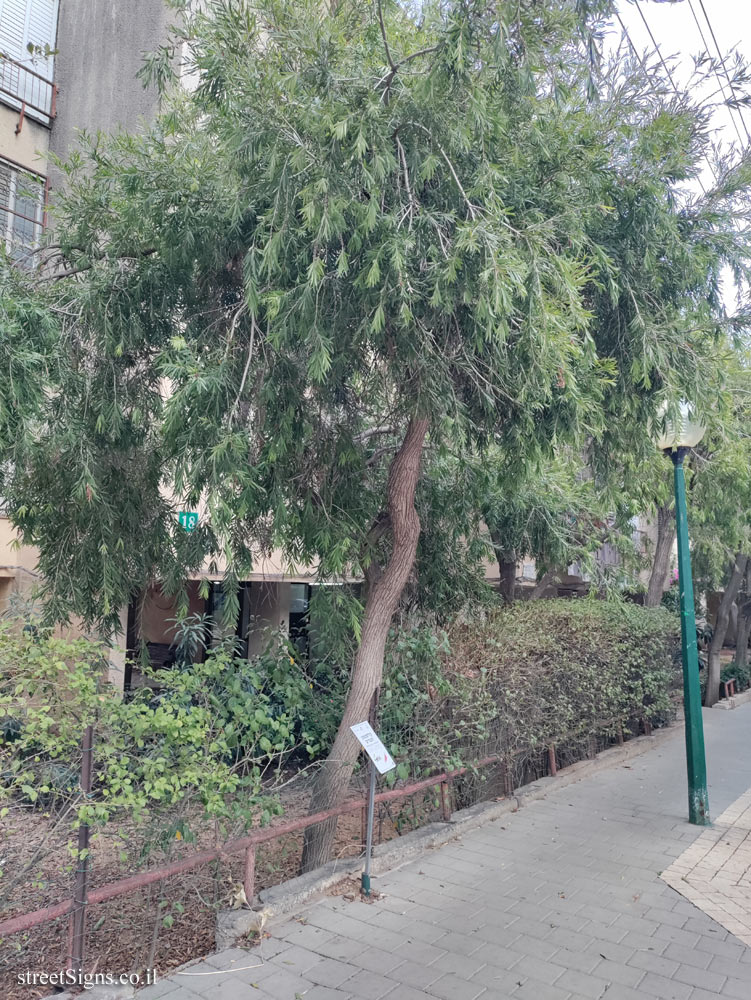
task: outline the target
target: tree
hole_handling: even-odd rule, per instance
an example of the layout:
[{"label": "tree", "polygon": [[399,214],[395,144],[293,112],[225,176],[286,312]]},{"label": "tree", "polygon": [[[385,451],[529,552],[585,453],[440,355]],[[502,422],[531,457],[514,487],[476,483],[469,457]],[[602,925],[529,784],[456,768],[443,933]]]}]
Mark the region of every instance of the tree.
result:
[{"label": "tree", "polygon": [[748,664],[749,642],[751,635],[751,560],[747,560],[745,580],[742,591],[738,598],[738,610],[735,663],[744,668]]},{"label": "tree", "polygon": [[708,671],[705,704],[711,707],[719,698],[721,667],[720,656],[726,637],[732,607],[742,587],[751,550],[751,414],[748,391],[750,369],[748,353],[742,346],[728,360],[726,371],[729,418],[722,424],[714,422],[699,449],[697,466],[691,489],[692,528],[697,576],[701,579],[706,590],[723,590],[708,655]]},{"label": "tree", "polygon": [[593,483],[577,454],[563,452],[538,469],[530,468],[525,475],[518,469],[509,473],[499,456],[495,461],[481,461],[476,471],[482,512],[499,566],[502,597],[506,603],[513,603],[517,563],[526,557],[535,560],[541,585],[558,571],[577,561],[594,569],[594,557],[601,546],[610,536],[607,507],[596,494]]},{"label": "tree", "polygon": [[[280,545],[291,561],[317,561],[324,578],[361,570],[369,583],[349,695],[334,746],[316,781],[311,809],[332,807],[346,792],[359,749],[349,727],[366,717],[380,677],[388,627],[415,564],[422,528],[415,504],[424,471],[424,449],[463,457],[497,447],[523,465],[537,466],[559,447],[603,439],[614,411],[653,415],[661,397],[701,383],[702,338],[688,354],[683,323],[603,324],[604,300],[629,299],[632,289],[618,286],[617,241],[629,218],[619,214],[606,242],[599,238],[613,198],[625,188],[630,204],[670,205],[676,180],[692,170],[706,143],[701,118],[685,101],[673,109],[644,83],[595,101],[592,60],[604,5],[514,3],[424,5],[416,15],[396,4],[351,3],[324,13],[319,3],[217,1],[206,12],[178,3],[184,17],[174,44],[147,65],[168,91],[179,44],[196,85],[189,93],[174,93],[156,124],[142,135],[90,138],[69,166],[51,254],[31,283],[40,310],[56,328],[57,349],[39,415],[25,427],[7,492],[24,539],[38,544],[49,618],[62,621],[74,614],[106,631],[115,625],[121,606],[156,576],[167,591],[184,594],[184,578],[207,561],[225,567],[226,614],[237,612],[237,587],[259,552]],[[331,824],[306,836],[304,867],[328,860]],[[186,534],[174,516],[179,508],[202,510],[200,526]],[[27,336],[37,338],[41,321],[31,320]]]},{"label": "tree", "polygon": [[674,507],[671,503],[667,502],[658,506],[656,511],[657,533],[653,562],[644,602],[646,607],[656,607],[660,605],[663,593],[665,589],[670,569],[670,559],[676,535],[676,528]]}]

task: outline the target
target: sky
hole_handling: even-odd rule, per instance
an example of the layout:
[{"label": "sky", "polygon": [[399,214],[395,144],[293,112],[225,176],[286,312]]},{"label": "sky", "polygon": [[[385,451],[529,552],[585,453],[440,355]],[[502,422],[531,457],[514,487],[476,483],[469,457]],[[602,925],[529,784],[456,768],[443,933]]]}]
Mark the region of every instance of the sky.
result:
[{"label": "sky", "polygon": [[[673,3],[662,0],[618,0],[618,11],[632,41],[640,56],[647,49],[654,51],[654,44],[642,17],[642,13],[662,55],[673,73],[677,84],[685,83],[693,71],[693,57],[708,49],[712,56],[718,55],[707,22],[707,16],[723,56],[735,48],[751,63],[751,0],[703,0],[703,10],[701,0],[677,0]],[[720,105],[713,113],[712,128],[717,131],[712,140],[725,147],[732,142],[739,146],[739,135],[748,143],[744,125],[751,135],[751,108],[736,111]],[[723,273],[722,292],[728,312],[733,313],[738,308],[737,291],[730,272]],[[706,189],[710,188],[714,179],[707,164],[700,178]],[[615,20],[613,44],[617,45],[622,33],[621,25]],[[719,83],[713,79],[711,86],[707,86],[704,93],[719,89]],[[699,181],[689,185],[700,193]],[[727,82],[719,71],[727,92]],[[697,20],[704,34],[703,41]]]},{"label": "sky", "polygon": [[[685,82],[693,69],[692,57],[709,47],[710,54],[717,56],[713,40],[705,18],[705,10],[723,56],[735,47],[751,62],[751,0],[702,0],[692,0],[678,0],[671,2],[652,0],[619,0],[618,6],[619,14],[637,50],[641,53],[654,47],[640,13],[644,16],[664,58],[675,71],[676,82]],[[712,124],[717,131],[717,138],[724,143],[738,140],[737,128],[746,143],[748,140],[737,112],[721,107],[715,111]],[[747,128],[751,134],[751,107],[740,112]],[[705,45],[694,17],[694,12],[704,34]],[[620,36],[621,29],[616,20],[614,27]],[[705,182],[712,176],[707,173]]]}]

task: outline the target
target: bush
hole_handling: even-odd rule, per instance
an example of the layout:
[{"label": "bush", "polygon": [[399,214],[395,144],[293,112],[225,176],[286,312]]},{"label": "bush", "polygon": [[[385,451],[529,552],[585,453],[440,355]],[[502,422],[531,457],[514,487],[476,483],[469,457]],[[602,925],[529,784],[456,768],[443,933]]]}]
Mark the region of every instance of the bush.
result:
[{"label": "bush", "polygon": [[[256,819],[267,820],[279,807],[264,792],[275,769],[300,738],[300,712],[308,690],[308,679],[295,664],[283,639],[273,639],[264,654],[249,661],[224,648],[211,649],[204,662],[151,673],[159,691],[144,687],[126,701],[106,681],[104,649],[86,640],[69,641],[0,627],[0,648],[3,676],[0,692],[0,817],[15,803],[71,810],[76,818],[100,827],[114,818],[174,826],[176,816],[188,807],[232,830],[248,828]],[[87,724],[94,724],[93,795],[86,800],[78,791],[82,733]]]},{"label": "bush", "polygon": [[492,612],[480,620],[453,624],[445,634],[406,621],[394,632],[389,645],[382,698],[381,729],[394,757],[404,763],[399,777],[460,765],[494,753],[506,756],[541,753],[549,744],[571,745],[595,733],[611,734],[639,719],[660,726],[673,716],[671,693],[679,684],[680,635],[676,617],[663,609],[645,609],[632,604],[594,600],[524,602]]},{"label": "bush", "polygon": [[742,666],[734,662],[731,662],[721,669],[721,681],[726,682],[731,679],[735,679],[736,683],[736,689],[739,693],[751,687],[751,666]]}]

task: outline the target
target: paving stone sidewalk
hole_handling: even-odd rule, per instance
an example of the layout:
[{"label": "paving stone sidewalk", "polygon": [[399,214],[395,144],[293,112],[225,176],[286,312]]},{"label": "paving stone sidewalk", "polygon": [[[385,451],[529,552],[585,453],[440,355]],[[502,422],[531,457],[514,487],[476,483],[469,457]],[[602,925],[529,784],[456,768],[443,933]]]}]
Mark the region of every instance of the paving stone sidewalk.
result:
[{"label": "paving stone sidewalk", "polygon": [[[275,926],[256,950],[233,949],[215,955],[136,995],[139,1000],[209,1000],[462,1000],[708,1000],[717,996],[751,1000],[751,949],[659,878],[702,832],[685,821],[686,787],[683,735],[681,731],[644,755],[551,793],[548,797],[373,881],[383,898],[370,905],[333,896],[308,908],[300,917]],[[751,787],[751,704],[729,712],[704,711],[712,815],[718,816]]]}]

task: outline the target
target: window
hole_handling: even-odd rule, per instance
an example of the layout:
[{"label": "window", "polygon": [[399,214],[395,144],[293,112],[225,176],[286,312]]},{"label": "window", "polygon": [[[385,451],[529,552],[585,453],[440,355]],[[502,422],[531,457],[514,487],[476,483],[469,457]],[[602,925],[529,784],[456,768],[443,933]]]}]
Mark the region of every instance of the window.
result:
[{"label": "window", "polygon": [[49,124],[54,115],[53,56],[34,55],[29,50],[29,45],[42,50],[56,48],[58,0],[0,0],[0,99],[15,108],[25,107],[25,114]]},{"label": "window", "polygon": [[42,179],[36,175],[25,172],[8,161],[0,159],[0,237],[6,250],[15,261],[21,264],[28,263],[31,252],[38,243],[42,230],[44,195],[44,187]]}]

